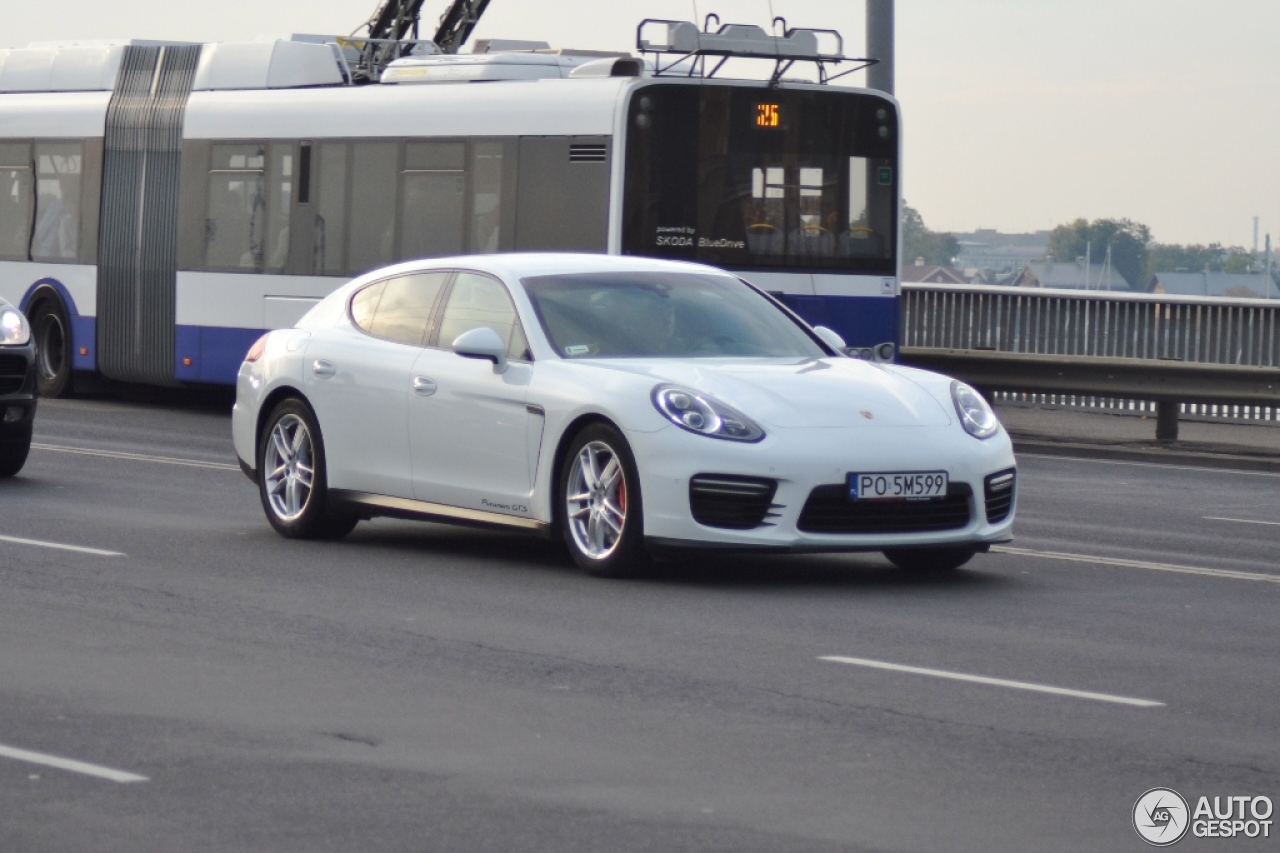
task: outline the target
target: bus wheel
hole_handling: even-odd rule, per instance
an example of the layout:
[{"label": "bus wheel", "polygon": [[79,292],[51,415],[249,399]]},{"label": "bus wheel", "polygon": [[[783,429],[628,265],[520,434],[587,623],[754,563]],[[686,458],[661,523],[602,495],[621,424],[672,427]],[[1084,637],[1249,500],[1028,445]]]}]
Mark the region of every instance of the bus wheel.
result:
[{"label": "bus wheel", "polygon": [[72,366],[70,326],[65,309],[57,295],[39,299],[32,311],[30,318],[36,346],[37,383],[40,396],[50,398],[70,396],[72,388],[71,383]]}]

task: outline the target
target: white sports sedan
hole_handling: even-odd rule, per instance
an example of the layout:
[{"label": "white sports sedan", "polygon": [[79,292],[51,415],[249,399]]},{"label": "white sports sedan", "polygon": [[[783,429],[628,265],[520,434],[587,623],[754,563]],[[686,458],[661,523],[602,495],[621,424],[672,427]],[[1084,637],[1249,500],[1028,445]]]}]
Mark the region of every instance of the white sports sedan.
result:
[{"label": "white sports sedan", "polygon": [[365,518],[392,516],[521,529],[563,539],[574,561],[595,575],[618,576],[634,572],[654,549],[710,548],[789,551],[880,551],[903,569],[951,569],[1012,536],[1016,467],[1009,438],[984,400],[972,388],[939,374],[845,357],[836,333],[808,326],[772,298],[730,273],[700,265],[630,257],[510,254],[417,260],[360,276],[321,301],[292,328],[270,332],[254,343],[239,373],[232,432],[242,468],[257,483],[267,520],[286,538],[337,538]]}]

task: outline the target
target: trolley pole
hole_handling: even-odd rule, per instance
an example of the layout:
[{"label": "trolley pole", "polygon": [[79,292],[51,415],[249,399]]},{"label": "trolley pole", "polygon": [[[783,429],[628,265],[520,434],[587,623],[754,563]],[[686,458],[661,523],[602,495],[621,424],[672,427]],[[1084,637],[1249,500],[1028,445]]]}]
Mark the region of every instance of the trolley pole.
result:
[{"label": "trolley pole", "polygon": [[890,95],[894,94],[894,0],[866,0],[866,57],[880,61],[867,70],[867,84],[869,88],[885,92]]}]

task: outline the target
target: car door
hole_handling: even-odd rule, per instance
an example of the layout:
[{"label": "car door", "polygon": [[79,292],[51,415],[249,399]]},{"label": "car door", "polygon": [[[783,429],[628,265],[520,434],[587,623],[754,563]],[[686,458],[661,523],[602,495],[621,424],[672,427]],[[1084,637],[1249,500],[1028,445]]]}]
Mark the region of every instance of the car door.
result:
[{"label": "car door", "polygon": [[304,364],[306,391],[319,420],[324,440],[330,487],[412,499],[413,493],[407,422],[412,370],[432,329],[431,322],[450,273],[434,272],[396,276],[378,281],[356,292],[348,306],[351,324],[343,323],[315,337],[309,346]]},{"label": "car door", "polygon": [[[490,276],[460,271],[453,281],[440,316],[434,347],[426,348],[413,365],[409,409],[410,440],[415,494],[422,501],[503,514],[528,516],[532,481],[528,433],[531,417],[525,404],[534,367],[529,358],[524,335],[505,285]],[[458,356],[452,349],[452,342],[463,333],[479,327],[490,327],[508,342],[508,363],[501,373],[491,361]]]}]

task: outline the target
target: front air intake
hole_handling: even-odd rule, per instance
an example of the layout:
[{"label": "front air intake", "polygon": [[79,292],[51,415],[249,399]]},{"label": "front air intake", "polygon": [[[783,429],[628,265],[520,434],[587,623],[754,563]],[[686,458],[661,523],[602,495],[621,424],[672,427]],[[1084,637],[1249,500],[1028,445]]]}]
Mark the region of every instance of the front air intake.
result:
[{"label": "front air intake", "polygon": [[778,483],[771,479],[714,474],[699,474],[691,478],[689,486],[690,509],[695,521],[706,526],[729,529],[751,529],[764,525],[767,518],[777,517],[772,502]]},{"label": "front air intake", "polygon": [[972,489],[965,483],[951,483],[945,496],[940,498],[916,500],[853,500],[849,498],[847,484],[819,485],[811,492],[797,523],[797,528],[805,533],[869,534],[929,532],[964,528],[969,524]]},{"label": "front air intake", "polygon": [[997,523],[1005,520],[1009,515],[1013,506],[1015,491],[1016,473],[1015,469],[1009,469],[986,477],[984,483],[985,510],[988,523]]}]

